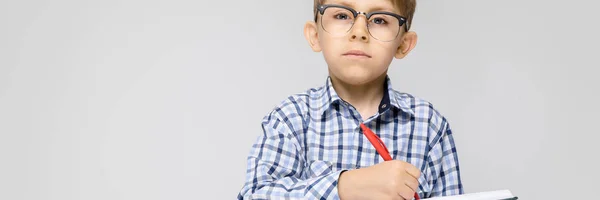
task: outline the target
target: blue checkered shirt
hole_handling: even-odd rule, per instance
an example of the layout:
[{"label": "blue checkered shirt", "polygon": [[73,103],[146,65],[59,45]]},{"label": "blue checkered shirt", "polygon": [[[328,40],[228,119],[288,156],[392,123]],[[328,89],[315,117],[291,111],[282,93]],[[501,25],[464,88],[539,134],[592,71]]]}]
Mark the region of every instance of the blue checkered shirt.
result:
[{"label": "blue checkered shirt", "polygon": [[332,86],[331,80],[328,76],[325,86],[311,89],[303,93],[290,96],[265,117],[262,122],[263,131],[252,146],[248,157],[245,182],[237,198],[242,199],[338,199],[337,181],[341,172],[375,165],[384,161],[362,133],[359,123],[364,123],[378,135],[387,147],[393,159],[408,162],[420,169],[422,173],[418,193],[421,198],[463,194],[457,154],[451,129],[446,119],[428,102],[405,93],[401,93],[392,89],[389,77],[386,78],[384,96],[379,106],[379,112],[364,121],[355,108],[339,97]]}]

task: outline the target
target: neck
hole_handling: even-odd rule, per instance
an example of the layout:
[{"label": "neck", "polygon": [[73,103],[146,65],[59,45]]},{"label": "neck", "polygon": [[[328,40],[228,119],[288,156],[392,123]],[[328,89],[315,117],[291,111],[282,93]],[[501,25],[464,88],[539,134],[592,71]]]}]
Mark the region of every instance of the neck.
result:
[{"label": "neck", "polygon": [[349,103],[357,109],[364,121],[378,112],[378,107],[383,97],[384,91],[384,85],[386,78],[385,74],[372,81],[362,84],[355,85],[343,82],[331,75],[331,79],[333,87],[340,98]]}]

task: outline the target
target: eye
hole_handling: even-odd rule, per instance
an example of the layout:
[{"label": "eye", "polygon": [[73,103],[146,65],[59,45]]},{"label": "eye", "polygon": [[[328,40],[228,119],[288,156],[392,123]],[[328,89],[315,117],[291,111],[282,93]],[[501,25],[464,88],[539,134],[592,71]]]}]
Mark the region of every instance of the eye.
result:
[{"label": "eye", "polygon": [[334,17],[335,19],[346,20],[350,17],[346,14],[344,13],[338,13],[340,14],[336,14]]},{"label": "eye", "polygon": [[383,19],[381,18],[376,18],[372,19],[372,22],[376,24],[384,24],[388,23]]}]

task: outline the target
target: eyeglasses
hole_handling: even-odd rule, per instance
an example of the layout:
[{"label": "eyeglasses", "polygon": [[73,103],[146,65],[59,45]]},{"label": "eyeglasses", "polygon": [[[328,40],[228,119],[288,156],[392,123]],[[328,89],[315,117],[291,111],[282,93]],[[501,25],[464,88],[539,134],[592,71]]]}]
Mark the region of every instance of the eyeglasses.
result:
[{"label": "eyeglasses", "polygon": [[[381,11],[371,12],[370,13],[360,12],[348,7],[340,5],[328,5],[321,5],[317,6],[318,12],[322,15],[320,20],[322,28],[327,32],[335,36],[344,36],[351,30],[356,21],[356,19],[359,14],[363,14],[367,19],[367,28],[370,35],[374,38],[381,41],[388,42],[396,39],[400,32],[400,27],[404,25],[405,31],[408,31],[408,24],[406,18],[394,13]],[[317,21],[317,16],[315,16],[315,21]]]}]

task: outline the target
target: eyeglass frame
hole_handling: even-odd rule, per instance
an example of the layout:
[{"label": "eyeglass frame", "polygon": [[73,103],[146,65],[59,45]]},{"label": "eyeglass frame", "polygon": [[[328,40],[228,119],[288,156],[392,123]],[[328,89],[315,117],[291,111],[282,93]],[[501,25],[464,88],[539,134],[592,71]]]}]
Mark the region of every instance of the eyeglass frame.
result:
[{"label": "eyeglass frame", "polygon": [[[403,26],[404,24],[405,30],[407,33],[409,29],[409,23],[408,23],[406,18],[402,16],[395,13],[383,11],[376,11],[367,13],[365,12],[361,12],[357,11],[352,8],[346,6],[333,4],[321,4],[323,5],[318,5],[317,8],[318,13],[315,14],[315,22],[317,22],[318,16],[318,14],[322,14],[320,15],[323,16],[326,9],[332,7],[346,9],[353,13],[354,19],[354,23],[353,21],[352,25],[348,31],[352,30],[353,27],[359,14],[364,14],[367,20],[368,21],[372,15],[379,14],[383,14],[390,15],[398,19],[399,21],[399,26]],[[367,30],[369,30],[369,35],[374,38],[378,40],[380,40],[376,38],[371,34],[367,22]],[[400,29],[399,28],[397,35],[394,37],[397,38],[400,33]],[[320,27],[324,28],[322,22]]]}]

